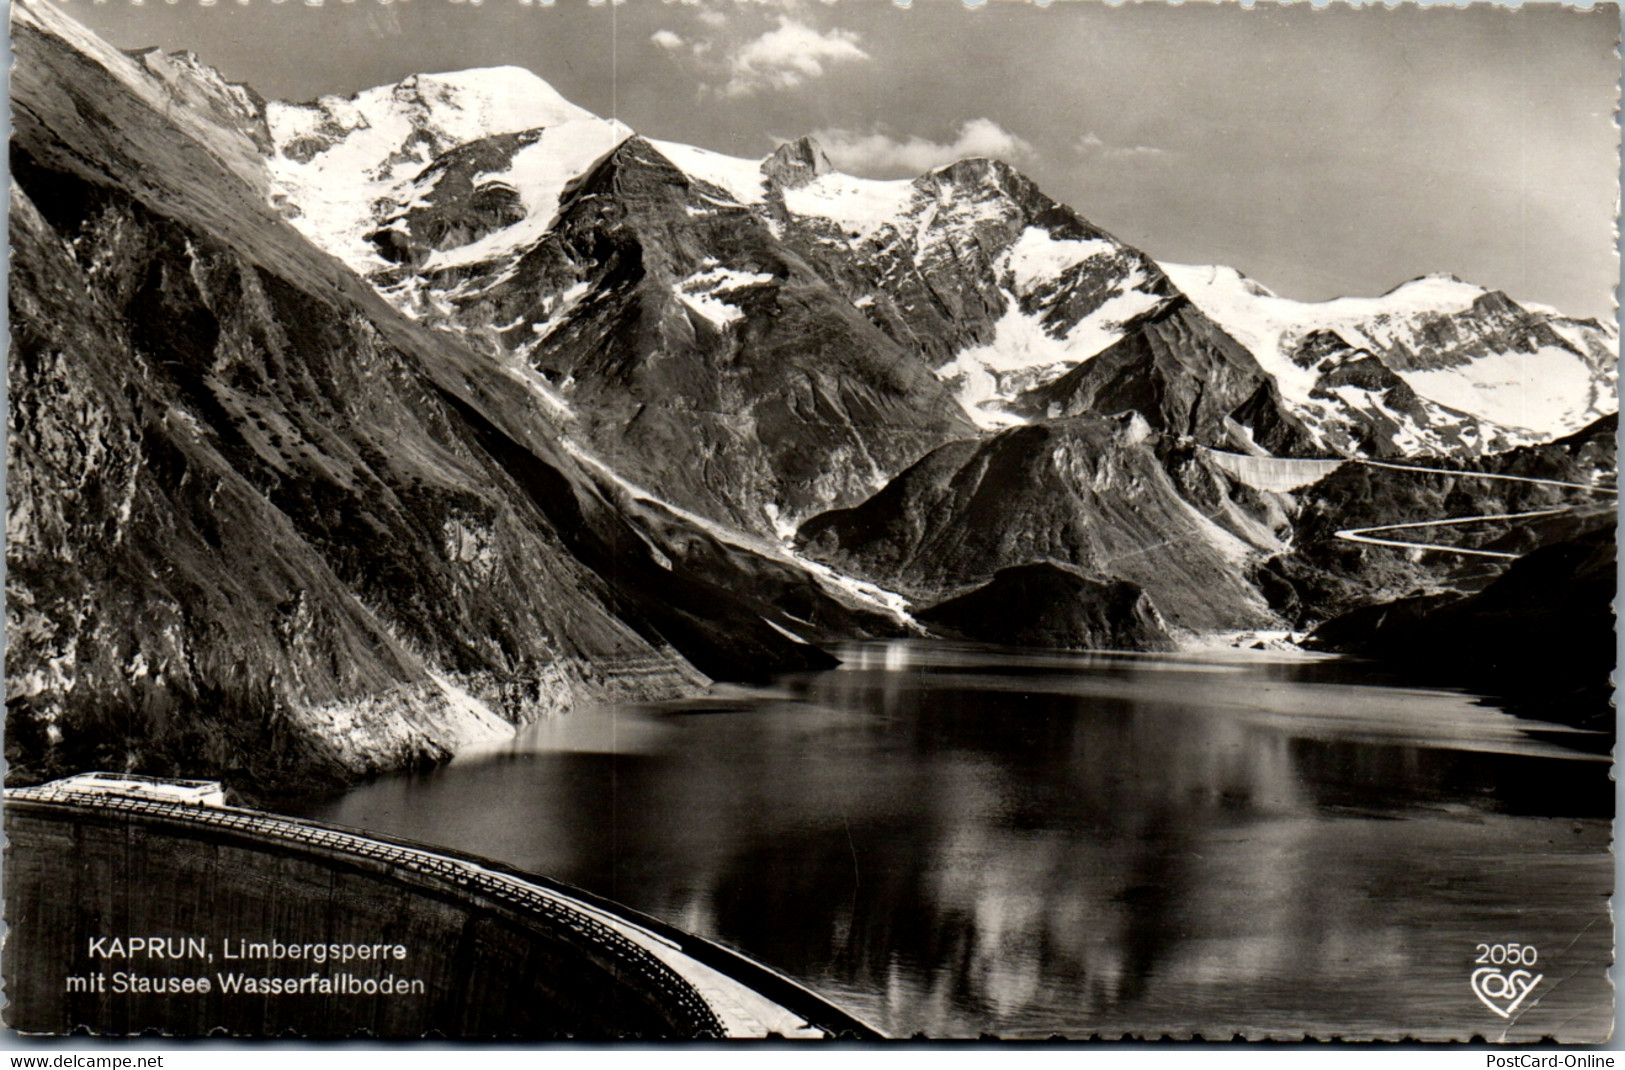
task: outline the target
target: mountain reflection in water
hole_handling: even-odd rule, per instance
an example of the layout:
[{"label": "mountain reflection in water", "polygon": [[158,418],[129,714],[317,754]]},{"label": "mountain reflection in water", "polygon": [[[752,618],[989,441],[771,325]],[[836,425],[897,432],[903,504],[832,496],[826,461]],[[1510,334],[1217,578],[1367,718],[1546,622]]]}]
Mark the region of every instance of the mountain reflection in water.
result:
[{"label": "mountain reflection in water", "polygon": [[[740,949],[820,990],[895,1036],[1304,1035],[1601,1039],[1611,1022],[1610,767],[1582,735],[1518,720],[1465,694],[1384,686],[1371,667],[1333,659],[1234,651],[1199,656],[1051,655],[910,642],[845,647],[843,670],[789,678],[771,692],[720,688],[705,701],[578,712],[533,726],[509,747],[467,756],[432,773],[380,779],[306,811],[314,817],[476,851],[584,887]],[[1546,982],[1510,1024],[1486,1010],[1467,985],[1478,943],[1535,943]]]}]

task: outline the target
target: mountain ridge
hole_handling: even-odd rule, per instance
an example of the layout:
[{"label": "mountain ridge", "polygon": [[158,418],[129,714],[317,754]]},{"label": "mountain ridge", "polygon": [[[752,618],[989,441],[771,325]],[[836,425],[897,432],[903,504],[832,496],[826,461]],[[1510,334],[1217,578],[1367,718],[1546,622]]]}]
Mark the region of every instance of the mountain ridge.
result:
[{"label": "mountain ridge", "polygon": [[294,232],[216,148],[240,136],[191,115],[178,124],[136,67],[86,63],[58,11],[14,6],[12,280],[8,532],[7,744],[14,782],[88,767],[225,778],[257,793],[332,783],[443,758],[469,742],[512,733],[516,724],[585,702],[691,693],[715,677],[757,678],[775,669],[829,665],[831,659],[762,617],[772,607],[742,599],[655,550],[560,445],[557,418],[522,379],[395,312],[357,276]]},{"label": "mountain ridge", "polygon": [[[1561,358],[1556,425],[1593,413],[1612,374],[1609,332],[1444,277],[1428,277],[1320,323],[1244,277],[1161,265],[1052,199],[1008,163],[974,158],[887,183],[841,174],[810,138],[751,161],[641,135],[582,111],[518,68],[423,76],[308,105],[266,103],[189,55],[112,50],[50,4],[14,5],[12,363],[8,533],[8,747],[23,778],[92,765],[278,785],[329,783],[424,762],[583,702],[660,697],[832,662],[814,643],[854,637],[986,632],[997,621],[1040,643],[1154,646],[1215,631],[1307,625],[1416,581],[1443,588],[1482,580],[1388,548],[1328,543],[1328,532],[1455,511],[1493,515],[1509,495],[1472,477],[1479,468],[1613,464],[1597,423],[1526,454],[1498,452],[1532,437],[1427,395],[1451,389],[1494,406],[1503,376]],[[1290,493],[1257,489],[1210,458],[1212,449],[1273,457],[1440,457],[1446,476],[1342,470]],[[1528,549],[1558,529],[1511,525],[1494,536]],[[510,80],[528,87],[510,108],[492,102]]]},{"label": "mountain ridge", "polygon": [[[1337,299],[1371,304],[1407,298],[1418,323],[1395,331],[1343,331],[1352,348],[1366,351],[1400,377],[1415,397],[1317,389],[1316,377],[1298,372],[1279,340],[1245,328],[1232,298],[1193,281],[1198,270],[1246,279],[1233,269],[1165,268],[1042,195],[1030,181],[1002,162],[976,157],[938,167],[912,180],[868,180],[839,173],[812,138],[799,138],[754,161],[650,138],[679,170],[719,191],[723,202],[763,214],[879,329],[913,352],[955,391],[967,415],[986,432],[1030,419],[1033,403],[1022,398],[1121,341],[1127,326],[1184,290],[1277,380],[1287,413],[1308,426],[1327,453],[1476,455],[1561,436],[1610,410],[1618,337],[1605,326],[1514,303],[1474,311],[1460,297],[1491,294],[1439,272],[1406,280],[1376,299]],[[511,337],[513,320],[477,322],[438,311],[495,287],[552,225],[558,202],[581,176],[634,132],[571,105],[532,72],[510,67],[416,76],[340,98],[266,107],[278,124],[271,161],[276,202],[318,244],[346,260],[407,313],[482,335],[498,325]],[[483,221],[461,245],[439,236],[428,253],[408,253],[402,224],[436,194],[431,178],[441,154],[540,130],[532,157],[551,157],[550,178],[465,172],[463,198]],[[509,85],[536,107],[517,106],[492,119],[489,102],[468,104],[420,87],[461,80]],[[348,111],[371,113],[405,91],[418,117],[385,139],[371,126],[338,120]],[[365,161],[314,169],[324,186],[350,187],[336,195],[297,172],[349,148],[354,137],[372,144]],[[1549,388],[1537,406],[1519,403],[1504,384],[1538,365]],[[1294,328],[1298,336],[1349,324],[1314,322],[1312,316]],[[1459,335],[1451,345],[1416,346],[1418,336]],[[338,214],[371,220],[360,226],[323,222]],[[1248,279],[1256,300],[1286,302]],[[325,123],[324,141],[310,142],[303,134]],[[344,175],[359,166],[367,178],[358,186]],[[558,304],[570,300],[565,286],[546,297]]]}]

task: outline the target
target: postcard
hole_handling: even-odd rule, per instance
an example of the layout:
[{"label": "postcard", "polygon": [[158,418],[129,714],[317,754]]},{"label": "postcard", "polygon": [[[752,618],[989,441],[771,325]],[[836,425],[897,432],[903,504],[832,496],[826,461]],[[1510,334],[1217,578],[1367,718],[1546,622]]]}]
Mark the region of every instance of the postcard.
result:
[{"label": "postcard", "polygon": [[1612,1029],[1617,367],[1618,8],[932,2],[451,0],[13,0],[8,373],[4,1024],[16,1036],[609,1040],[664,1038],[1375,1040],[1607,1043]]}]

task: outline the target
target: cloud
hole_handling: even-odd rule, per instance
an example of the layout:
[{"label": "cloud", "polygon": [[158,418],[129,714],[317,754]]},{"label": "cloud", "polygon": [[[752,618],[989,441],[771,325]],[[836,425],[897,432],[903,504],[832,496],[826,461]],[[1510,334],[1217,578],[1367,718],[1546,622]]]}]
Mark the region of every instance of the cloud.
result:
[{"label": "cloud", "polygon": [[649,39],[669,56],[693,70],[701,96],[743,98],[765,92],[794,90],[827,74],[835,66],[872,60],[857,33],[839,28],[820,30],[795,13],[813,0],[666,0],[688,9],[686,25],[680,30],[661,27]]},{"label": "cloud", "polygon": [[1128,159],[1150,159],[1172,155],[1169,150],[1145,145],[1123,146],[1110,145],[1093,132],[1087,132],[1074,144],[1074,151],[1078,156],[1087,159],[1123,160]]},{"label": "cloud", "polygon": [[727,79],[717,90],[723,96],[744,97],[766,90],[791,90],[824,75],[832,65],[870,60],[870,55],[861,48],[857,33],[838,28],[821,32],[800,21],[780,14],[776,27],[745,43],[732,53],[726,64]]},{"label": "cloud", "polygon": [[900,138],[878,129],[866,133],[840,129],[825,129],[813,135],[839,169],[854,174],[883,175],[913,175],[968,157],[985,156],[1012,162],[1032,158],[1037,152],[1029,142],[985,117],[964,122],[952,142],[939,142],[913,135]]}]

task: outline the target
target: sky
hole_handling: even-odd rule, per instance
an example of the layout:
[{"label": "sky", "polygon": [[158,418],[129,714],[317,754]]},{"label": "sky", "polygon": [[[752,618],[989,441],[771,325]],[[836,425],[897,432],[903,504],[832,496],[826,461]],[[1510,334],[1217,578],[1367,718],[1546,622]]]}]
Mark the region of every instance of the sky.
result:
[{"label": "sky", "polygon": [[1099,227],[1167,262],[1231,264],[1283,295],[1306,300],[1380,293],[1423,273],[1444,272],[1576,315],[1612,318],[1619,159],[1616,127],[1618,6],[1579,11],[1555,5],[1381,8],[1134,3],[914,0],[907,8],[889,0],[554,0],[212,0],[52,0],[120,47],[185,48],[270,99],[304,100],[395,81],[409,74],[513,63],[532,70],[577,104],[648,135],[742,156],[762,157],[782,140],[813,133],[843,171],[873,177],[907,177],[966,155],[1000,156]]}]

